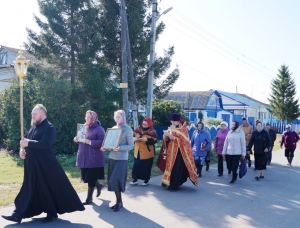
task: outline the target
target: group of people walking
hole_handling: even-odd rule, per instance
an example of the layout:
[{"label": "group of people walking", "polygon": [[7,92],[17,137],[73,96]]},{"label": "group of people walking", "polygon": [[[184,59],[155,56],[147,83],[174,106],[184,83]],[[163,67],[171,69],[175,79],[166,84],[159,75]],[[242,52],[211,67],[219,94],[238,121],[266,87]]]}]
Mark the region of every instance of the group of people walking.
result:
[{"label": "group of people walking", "polygon": [[[85,120],[87,131],[85,140],[80,142],[76,135],[73,140],[78,146],[76,165],[80,168],[82,181],[88,185],[86,201],[81,202],[79,198],[53,153],[53,148],[56,136],[56,129],[47,119],[47,110],[43,105],[39,104],[33,108],[31,126],[28,132],[20,142],[20,156],[24,161],[24,181],[20,191],[15,200],[15,209],[12,215],[6,216],[2,215],[3,218],[14,222],[20,223],[22,219],[32,217],[43,212],[48,213],[43,222],[50,222],[57,218],[57,214],[85,210],[84,206],[93,202],[94,189],[98,190],[95,196],[100,196],[103,184],[98,181],[105,178],[104,168],[105,164],[105,150],[102,146],[105,136],[105,132],[95,112],[90,110],[86,111]],[[170,117],[171,126],[164,131],[161,149],[156,165],[163,171],[162,182],[162,187],[170,191],[177,191],[182,184],[189,178],[194,185],[198,186],[198,178],[202,177],[202,169],[205,163],[208,172],[212,141],[209,132],[204,129],[204,124],[200,121],[190,139],[185,122],[178,113],[172,113]],[[148,186],[149,184],[157,140],[157,135],[151,118],[144,118],[140,126],[133,130],[126,124],[126,114],[122,109],[114,112],[115,128],[122,129],[122,133],[120,137],[118,146],[109,150],[109,155],[107,179],[107,190],[115,193],[116,203],[110,207],[115,213],[123,207],[122,195],[125,191],[128,168],[128,152],[134,148],[134,162],[132,170],[132,181],[129,185],[138,185],[138,180],[143,180],[142,186]],[[226,160],[228,174],[232,174],[231,184],[237,180],[237,171],[240,160],[247,159],[249,168],[251,164],[250,155],[254,145],[255,168],[257,172],[256,181],[264,178],[263,170],[266,169],[266,165],[271,163],[273,145],[277,134],[267,124],[267,130],[263,130],[261,121],[257,121],[255,131],[243,118],[243,124],[240,128],[238,121],[233,121],[230,129],[228,129],[228,123],[224,121],[220,123],[221,128],[217,133],[214,144],[214,149],[218,156],[218,177],[223,176],[223,161]],[[285,145],[285,155],[288,161],[288,165],[292,165],[294,153],[299,136],[287,125],[286,132],[282,135],[281,146]]]}]

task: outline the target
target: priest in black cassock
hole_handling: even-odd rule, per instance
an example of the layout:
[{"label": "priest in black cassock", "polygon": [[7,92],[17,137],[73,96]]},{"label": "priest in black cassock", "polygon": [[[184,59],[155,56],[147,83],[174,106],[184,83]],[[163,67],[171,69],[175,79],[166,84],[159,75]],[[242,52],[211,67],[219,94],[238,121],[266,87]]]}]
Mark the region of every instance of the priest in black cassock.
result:
[{"label": "priest in black cassock", "polygon": [[50,222],[57,218],[57,214],[62,214],[67,212],[82,211],[85,209],[61,166],[57,160],[53,151],[56,135],[55,127],[47,120],[47,110],[43,105],[37,104],[32,111],[31,127],[25,137],[25,139],[20,141],[20,146],[26,149],[24,152],[20,151],[20,156],[24,161],[24,180],[21,189],[14,202],[15,204],[15,209],[10,217],[2,215],[3,218],[14,222],[20,223],[22,219],[32,217],[40,214],[44,212],[47,213],[47,217],[43,219],[43,222]]}]

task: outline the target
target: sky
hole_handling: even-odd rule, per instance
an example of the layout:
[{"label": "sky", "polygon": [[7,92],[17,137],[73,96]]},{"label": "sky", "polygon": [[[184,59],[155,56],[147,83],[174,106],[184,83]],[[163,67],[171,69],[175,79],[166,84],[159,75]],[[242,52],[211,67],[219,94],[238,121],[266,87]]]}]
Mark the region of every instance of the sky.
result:
[{"label": "sky", "polygon": [[[162,54],[164,49],[171,45],[175,46],[175,54],[173,58],[171,70],[178,66],[180,70],[180,77],[174,86],[172,91],[206,91],[210,89],[242,93],[268,104],[271,80],[275,78],[281,65],[288,65],[296,84],[297,94],[295,99],[300,99],[300,65],[298,56],[300,52],[300,0],[294,0],[285,1],[281,0],[225,0],[158,0],[158,8],[161,12],[172,7],[171,11],[160,17],[158,21],[163,21],[166,25],[166,29],[156,43],[156,49],[157,55]],[[39,31],[32,15],[40,15],[37,0],[11,0],[1,2],[0,13],[1,24],[0,45],[18,48],[22,48],[22,44],[27,41],[26,27]]]}]

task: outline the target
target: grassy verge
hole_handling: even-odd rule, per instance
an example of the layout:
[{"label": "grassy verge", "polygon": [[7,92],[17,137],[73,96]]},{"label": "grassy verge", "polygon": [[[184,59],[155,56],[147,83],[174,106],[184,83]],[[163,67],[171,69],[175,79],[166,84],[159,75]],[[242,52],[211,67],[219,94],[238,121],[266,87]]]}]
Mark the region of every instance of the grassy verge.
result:
[{"label": "grassy verge", "polygon": [[[23,180],[23,160],[17,155],[8,153],[3,150],[0,153],[0,207],[7,206],[12,204],[21,187]],[[57,158],[60,163],[65,171],[66,174],[72,184],[74,188],[78,192],[82,192],[87,190],[87,184],[81,182],[80,175],[80,169],[75,166],[76,160],[76,154],[72,155],[57,155]],[[156,161],[158,157],[161,145],[161,141],[156,144],[156,152],[154,160],[153,165],[151,176],[161,175],[163,173],[156,166]],[[133,164],[134,159],[132,150],[129,155],[128,164],[128,172],[127,181],[131,181],[131,171]],[[108,161],[108,153],[106,153],[106,165]],[[107,174],[107,164],[105,167],[105,174]],[[107,183],[107,179],[102,182],[106,185]]]}]

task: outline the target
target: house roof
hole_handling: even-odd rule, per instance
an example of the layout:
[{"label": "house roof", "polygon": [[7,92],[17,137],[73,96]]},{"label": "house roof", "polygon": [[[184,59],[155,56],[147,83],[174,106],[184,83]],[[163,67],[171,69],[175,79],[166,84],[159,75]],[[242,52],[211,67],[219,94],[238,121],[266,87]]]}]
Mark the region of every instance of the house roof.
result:
[{"label": "house roof", "polygon": [[28,60],[35,63],[41,63],[41,61],[37,59],[31,54],[25,50],[15,48],[4,46],[0,46],[0,50],[2,48],[4,48],[13,53],[17,56],[19,51],[23,51],[23,56]]},{"label": "house roof", "polygon": [[210,96],[214,91],[212,90],[208,90],[210,91],[187,91],[173,92],[169,92],[167,96],[163,99],[166,100],[171,100],[176,101],[181,103],[184,109],[205,109],[207,105]]},{"label": "house roof", "polygon": [[257,107],[261,105],[268,106],[269,106],[268,104],[261,102],[250,97],[244,94],[234,93],[227,92],[221,91],[218,90],[219,93],[224,96],[237,101],[241,103],[241,104],[245,104],[249,106]]}]

